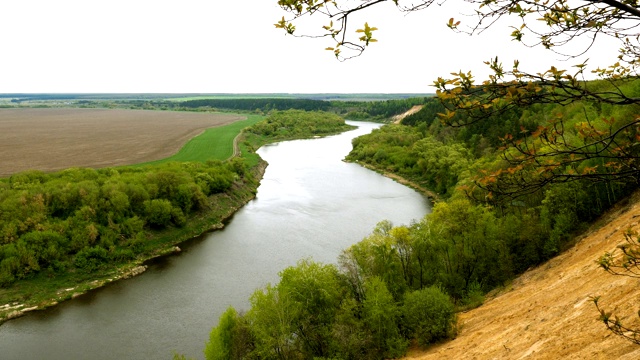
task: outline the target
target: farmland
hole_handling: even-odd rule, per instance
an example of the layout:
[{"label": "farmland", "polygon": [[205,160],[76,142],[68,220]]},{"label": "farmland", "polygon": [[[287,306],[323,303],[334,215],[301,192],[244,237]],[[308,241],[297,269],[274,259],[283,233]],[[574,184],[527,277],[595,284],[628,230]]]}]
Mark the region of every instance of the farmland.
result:
[{"label": "farmland", "polygon": [[128,110],[40,108],[25,108],[21,109],[0,109],[0,176],[8,176],[17,172],[33,169],[45,171],[53,171],[73,167],[93,167],[97,168],[146,162],[166,158],[176,153],[187,141],[208,128],[232,123],[246,118],[240,115],[162,111]]},{"label": "farmland", "polygon": [[241,132],[243,128],[250,126],[264,119],[264,116],[254,115],[248,115],[246,120],[237,121],[231,124],[207,129],[201,134],[191,140],[177,153],[170,157],[150,162],[138,164],[138,166],[153,164],[157,164],[175,161],[179,162],[217,160],[226,160],[234,154],[234,138]]}]

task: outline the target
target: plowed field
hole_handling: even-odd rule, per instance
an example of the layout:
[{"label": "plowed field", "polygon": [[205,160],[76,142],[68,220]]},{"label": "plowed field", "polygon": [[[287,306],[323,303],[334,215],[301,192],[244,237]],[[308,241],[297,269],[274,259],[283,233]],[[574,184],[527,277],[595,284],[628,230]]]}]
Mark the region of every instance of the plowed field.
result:
[{"label": "plowed field", "polygon": [[25,109],[0,109],[0,176],[4,177],[20,171],[34,169],[46,171],[53,171],[71,167],[103,167],[132,164],[161,159],[176,153],[188,140],[210,127],[225,125],[245,118],[241,116],[223,114],[136,110],[85,109],[64,109],[60,108],[42,109],[29,108]]}]

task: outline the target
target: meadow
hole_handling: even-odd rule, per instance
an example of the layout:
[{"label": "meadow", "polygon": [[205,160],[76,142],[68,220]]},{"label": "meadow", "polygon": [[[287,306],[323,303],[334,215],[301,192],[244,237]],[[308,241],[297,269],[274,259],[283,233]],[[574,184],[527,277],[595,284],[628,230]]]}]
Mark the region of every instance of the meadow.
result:
[{"label": "meadow", "polygon": [[245,127],[251,126],[264,119],[264,116],[254,115],[248,115],[246,119],[223,126],[215,127],[207,129],[201,134],[195,137],[182,147],[179,152],[167,158],[159,160],[135,165],[140,166],[154,164],[160,164],[170,162],[188,162],[192,161],[203,162],[210,160],[226,160],[235,154],[234,145],[234,140]]}]

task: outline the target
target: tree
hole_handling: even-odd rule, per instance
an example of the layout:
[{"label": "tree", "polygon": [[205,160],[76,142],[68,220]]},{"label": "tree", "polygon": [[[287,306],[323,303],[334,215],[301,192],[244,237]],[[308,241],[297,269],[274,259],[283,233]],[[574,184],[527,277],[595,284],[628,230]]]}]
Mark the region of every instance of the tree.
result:
[{"label": "tree", "polygon": [[293,359],[300,358],[296,348],[294,332],[295,328],[296,312],[296,305],[291,298],[289,294],[279,291],[277,287],[269,285],[263,289],[254,292],[250,299],[251,304],[251,308],[247,315],[251,324],[251,329],[252,333],[255,338],[255,348],[254,352],[259,358],[282,359]]},{"label": "tree", "polygon": [[453,334],[455,323],[455,310],[454,305],[447,294],[436,287],[429,287],[406,294],[402,310],[405,325],[408,329],[412,337],[416,339],[420,345],[427,345],[436,340],[444,338]]},{"label": "tree", "polygon": [[346,290],[340,283],[337,268],[332,265],[326,265],[308,260],[300,260],[296,266],[286,268],[280,273],[281,281],[275,286],[268,286],[263,290],[257,290],[251,297],[251,309],[247,314],[255,340],[255,355],[261,358],[272,358],[289,359],[323,357],[329,356],[331,351],[331,328]]},{"label": "tree", "polygon": [[147,219],[150,224],[154,226],[161,227],[165,227],[169,225],[171,219],[172,213],[172,206],[170,201],[165,199],[155,199],[150,201],[145,201],[145,210],[147,215]]},{"label": "tree", "polygon": [[[572,73],[554,66],[546,70],[531,73],[521,70],[519,62],[515,61],[511,70],[506,70],[497,57],[485,62],[492,72],[488,79],[477,85],[471,72],[452,73],[452,78],[441,77],[434,81],[438,97],[446,108],[439,116],[442,122],[451,126],[465,126],[520,107],[536,104],[571,104],[579,101],[605,105],[640,105],[640,95],[625,87],[625,81],[637,78],[637,67],[640,63],[640,31],[637,27],[640,15],[637,1],[600,0],[586,1],[552,0],[546,1],[512,0],[467,0],[475,9],[475,20],[466,28],[452,17],[446,25],[454,31],[470,34],[478,34],[492,26],[502,17],[517,17],[521,25],[507,29],[512,39],[530,47],[542,47],[573,60],[593,47],[597,39],[605,37],[620,41],[620,51],[613,65],[591,71],[604,83],[593,83],[585,80],[586,62],[576,64]],[[562,117],[556,118],[535,130],[529,141],[516,134],[505,134],[503,152],[504,166],[477,177],[475,185],[491,197],[496,195],[516,197],[532,193],[551,183],[588,179],[594,181],[640,182],[640,150],[634,144],[640,140],[640,118],[633,115],[627,118],[607,119],[603,126],[589,117],[567,128]],[[328,23],[319,29],[318,33],[301,35],[331,39],[333,46],[327,48],[341,61],[359,55],[376,40],[373,33],[378,29],[366,23],[356,31],[356,39],[350,37],[350,18],[356,13],[361,13],[381,4],[391,2],[402,12],[413,12],[427,9],[435,1],[367,0],[358,2],[315,0],[279,0],[277,4],[289,14],[289,18],[283,18],[274,25],[297,37],[296,24],[308,17],[325,17]],[[564,46],[588,39],[587,43],[574,53],[563,53]]]},{"label": "tree", "polygon": [[209,340],[205,346],[204,352],[206,360],[225,360],[234,358],[232,353],[234,338],[233,340],[234,331],[237,326],[238,320],[238,315],[236,311],[233,307],[229,307],[221,316],[218,325],[211,330]]},{"label": "tree", "polygon": [[398,329],[399,310],[392,295],[389,291],[384,281],[378,277],[375,276],[368,279],[365,283],[365,298],[362,303],[363,311],[363,320],[366,327],[372,335],[372,347],[380,356],[380,358],[393,358],[403,355],[409,343],[400,336]]},{"label": "tree", "polygon": [[[599,260],[599,265],[606,271],[613,275],[640,278],[640,238],[637,232],[627,228],[624,234],[626,242],[618,247],[621,253],[605,253]],[[628,324],[622,321],[620,317],[615,315],[611,312],[608,312],[599,304],[600,296],[596,296],[591,298],[600,314],[600,319],[611,332],[630,341],[635,344],[640,345],[640,328]],[[637,315],[640,317],[640,311]]]},{"label": "tree", "polygon": [[300,343],[299,348],[306,358],[311,358],[315,356],[324,357],[329,356],[330,346],[329,342],[331,327],[342,299],[345,292],[343,287],[340,283],[337,268],[332,265],[326,265],[306,259],[298,262],[297,266],[287,268],[280,273],[281,280],[277,287],[280,294],[286,294],[293,304],[291,313],[294,319],[293,337]]}]

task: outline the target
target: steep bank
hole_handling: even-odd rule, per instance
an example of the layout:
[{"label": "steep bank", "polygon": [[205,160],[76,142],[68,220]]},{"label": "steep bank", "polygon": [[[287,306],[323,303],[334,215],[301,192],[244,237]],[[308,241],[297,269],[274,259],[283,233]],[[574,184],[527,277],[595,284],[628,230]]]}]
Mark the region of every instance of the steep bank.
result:
[{"label": "steep bank", "polygon": [[636,192],[629,201],[623,202],[603,216],[582,238],[573,248],[542,265],[523,274],[493,298],[488,300],[480,307],[459,315],[459,333],[456,339],[432,347],[424,351],[411,351],[405,359],[640,359],[640,347],[610,333],[598,318],[598,312],[589,297],[601,295],[600,304],[608,311],[612,311],[629,324],[640,326],[637,315],[640,304],[640,279],[610,275],[595,263],[603,253],[612,251],[624,241],[623,232],[629,228],[640,231],[640,193]]},{"label": "steep bank", "polygon": [[416,105],[404,113],[393,116],[391,119],[394,124],[400,124],[404,118],[408,116],[416,113],[420,111],[424,106],[425,105]]}]

